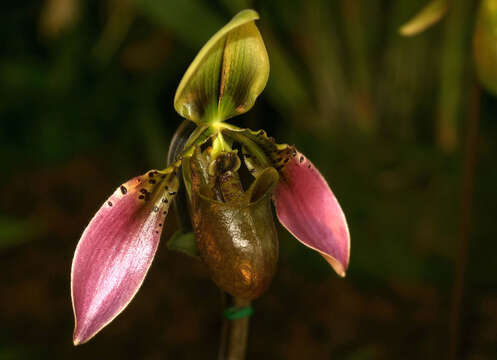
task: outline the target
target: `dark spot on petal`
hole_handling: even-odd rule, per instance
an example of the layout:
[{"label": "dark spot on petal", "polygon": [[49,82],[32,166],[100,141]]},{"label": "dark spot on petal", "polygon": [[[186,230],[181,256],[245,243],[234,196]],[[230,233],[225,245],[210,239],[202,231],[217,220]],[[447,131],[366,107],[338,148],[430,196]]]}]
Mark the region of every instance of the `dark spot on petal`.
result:
[{"label": "dark spot on petal", "polygon": [[152,179],[150,180],[149,181],[150,184],[155,184],[156,182],[156,180]]},{"label": "dark spot on petal", "polygon": [[163,179],[167,176],[164,174],[160,177]]},{"label": "dark spot on petal", "polygon": [[284,161],[285,165],[289,160],[289,158],[286,158]]},{"label": "dark spot on petal", "polygon": [[141,200],[142,200],[146,197],[144,195],[140,195],[139,198]]},{"label": "dark spot on petal", "polygon": [[110,201],[109,200],[107,204],[110,206],[111,206],[114,204]]},{"label": "dark spot on petal", "polygon": [[154,206],[153,210],[154,212],[158,212],[159,211],[159,207],[155,206]]},{"label": "dark spot on petal", "polygon": [[159,223],[158,226],[161,227],[162,225],[162,223]]},{"label": "dark spot on petal", "polygon": [[158,232],[160,231],[156,231],[156,234],[160,233]]},{"label": "dark spot on petal", "polygon": [[170,201],[166,198],[163,198],[162,202],[164,203],[168,203]]},{"label": "dark spot on petal", "polygon": [[152,177],[156,174],[153,172],[149,172],[148,175],[150,177]]},{"label": "dark spot on petal", "polygon": [[309,165],[308,163],[307,168],[310,169],[311,167],[310,163]]},{"label": "dark spot on petal", "polygon": [[141,190],[140,188],[140,193],[145,194],[148,192],[147,190],[142,188]]},{"label": "dark spot on petal", "polygon": [[127,189],[123,184],[120,188],[121,193],[124,195],[127,193]]},{"label": "dark spot on petal", "polygon": [[165,188],[166,191],[170,188],[166,185]]},{"label": "dark spot on petal", "polygon": [[167,215],[167,211],[163,211],[163,215]]},{"label": "dark spot on petal", "polygon": [[176,194],[176,192],[169,192],[169,196],[170,194],[171,196]]},{"label": "dark spot on petal", "polygon": [[297,153],[295,149],[294,149],[292,154],[294,158],[297,154]]},{"label": "dark spot on petal", "polygon": [[301,156],[299,162],[300,160],[300,164],[301,163],[305,160],[303,156]]}]

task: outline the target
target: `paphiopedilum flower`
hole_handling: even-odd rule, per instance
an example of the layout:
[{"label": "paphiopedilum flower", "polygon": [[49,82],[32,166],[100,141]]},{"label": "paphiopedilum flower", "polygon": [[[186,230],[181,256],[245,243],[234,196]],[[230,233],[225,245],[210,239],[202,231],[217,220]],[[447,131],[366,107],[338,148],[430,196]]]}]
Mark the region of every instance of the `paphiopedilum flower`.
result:
[{"label": "paphiopedilum flower", "polygon": [[[223,121],[249,110],[265,86],[269,72],[268,56],[260,34],[254,22],[259,17],[255,11],[245,10],[237,15],[208,41],[191,64],[180,83],[173,103],[179,114],[196,124],[196,128],[172,139],[170,166],[163,170],[151,170],[122,184],[104,203],[85,229],[74,254],[71,277],[72,300],[75,317],[74,344],[86,342],[117,316],[130,302],[142,284],[156,252],[169,207],[180,189],[180,182],[184,185],[196,241],[195,247],[218,287],[234,296],[249,300],[259,297],[268,287],[276,268],[278,253],[277,235],[270,205],[272,199],[279,221],[303,244],[319,252],[340,276],[344,277],[349,261],[350,242],[346,220],[338,202],[325,179],[309,160],[292,146],[277,143],[262,130],[254,131],[237,127]],[[245,166],[253,177],[249,185],[240,178],[239,170]]]}]

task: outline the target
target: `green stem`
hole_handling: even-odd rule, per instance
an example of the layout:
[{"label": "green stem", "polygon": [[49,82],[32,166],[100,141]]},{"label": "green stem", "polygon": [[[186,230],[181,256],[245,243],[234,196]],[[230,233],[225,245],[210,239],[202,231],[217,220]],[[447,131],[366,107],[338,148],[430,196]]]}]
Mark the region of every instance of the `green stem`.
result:
[{"label": "green stem", "polygon": [[466,144],[463,160],[463,171],[460,221],[459,236],[459,248],[455,274],[455,278],[452,293],[452,302],[450,311],[449,332],[450,336],[449,355],[449,360],[456,360],[460,358],[460,333],[461,309],[463,305],[465,276],[466,271],[470,237],[471,233],[471,223],[473,204],[474,181],[478,156],[477,152],[479,132],[480,92],[479,85],[475,82],[471,98],[468,116]]},{"label": "green stem", "polygon": [[[242,360],[246,358],[246,353],[250,319],[249,317],[244,317],[239,319],[224,319],[221,335],[220,347],[219,351],[218,360]],[[242,299],[225,294],[225,299],[228,298],[228,301],[225,300],[225,305],[237,307],[246,307],[250,306],[250,301]]]},{"label": "green stem", "polygon": [[455,0],[451,2],[451,9],[446,19],[444,44],[441,56],[442,64],[440,74],[440,91],[438,109],[438,143],[442,150],[446,152],[452,152],[458,145],[459,124],[461,109],[461,101],[464,97],[464,91],[466,82],[464,81],[465,71],[465,67],[468,57],[470,35],[471,29],[470,22],[473,5],[472,1],[462,0]]}]

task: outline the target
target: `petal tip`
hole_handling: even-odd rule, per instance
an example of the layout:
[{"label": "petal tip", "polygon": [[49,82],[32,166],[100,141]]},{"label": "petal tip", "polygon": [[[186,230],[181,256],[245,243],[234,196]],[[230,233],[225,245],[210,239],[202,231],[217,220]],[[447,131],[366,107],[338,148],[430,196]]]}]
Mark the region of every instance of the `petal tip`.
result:
[{"label": "petal tip", "polygon": [[76,323],[75,328],[73,335],[73,344],[74,346],[78,346],[86,343],[98,333],[101,329],[98,330],[92,333],[89,333],[80,327],[78,327],[78,323]]},{"label": "petal tip", "polygon": [[337,273],[339,277],[344,278],[346,277],[346,270],[342,269],[334,269],[336,273]]},{"label": "petal tip", "polygon": [[88,339],[85,339],[81,338],[80,334],[78,334],[75,332],[73,336],[73,345],[76,346],[80,345],[85,343]]},{"label": "petal tip", "polygon": [[76,321],[74,330],[73,335],[73,345],[77,346],[85,344],[95,337],[99,333],[111,322],[120,314],[129,303],[124,305],[120,311],[115,314],[112,318],[108,319],[106,323],[99,323],[97,319],[87,319],[86,325],[84,317],[83,317],[81,322]]},{"label": "petal tip", "polygon": [[343,263],[332,257],[328,255],[321,253],[326,260],[337,274],[339,276],[342,278],[345,278],[348,265],[348,261]]}]

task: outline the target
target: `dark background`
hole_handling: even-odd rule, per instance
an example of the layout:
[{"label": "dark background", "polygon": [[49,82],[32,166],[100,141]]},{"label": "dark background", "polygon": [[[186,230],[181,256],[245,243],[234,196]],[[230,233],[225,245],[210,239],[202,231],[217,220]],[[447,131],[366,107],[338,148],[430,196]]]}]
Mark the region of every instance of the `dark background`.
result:
[{"label": "dark background", "polygon": [[0,17],[0,359],[216,359],[222,310],[221,297],[201,264],[181,254],[167,251],[165,241],[176,229],[171,215],[156,258],[140,292],[124,313],[87,344],[75,348],[72,344],[73,321],[69,280],[72,255],[82,230],[107,196],[122,182],[151,168],[164,168],[169,141],[181,119],[171,106],[176,86],[201,45],[239,10],[250,6],[261,14],[259,26],[271,60],[271,75],[266,89],[250,112],[231,121],[242,127],[264,128],[280,142],[293,143],[309,157],[328,179],[347,216],[352,239],[351,262],[347,278],[339,279],[321,256],[301,245],[278,224],[280,236],[280,267],[269,291],[255,303],[247,359],[443,359],[455,352],[461,359],[497,359],[497,282],[496,278],[497,150],[496,98],[476,86],[471,46],[476,2],[458,0],[443,21],[414,38],[402,38],[396,30],[425,4],[426,0],[271,0],[136,0],[132,1],[30,0],[2,2]]}]

